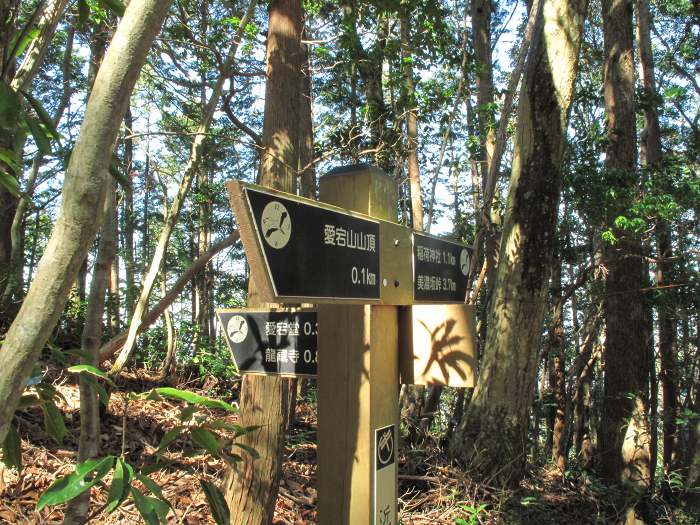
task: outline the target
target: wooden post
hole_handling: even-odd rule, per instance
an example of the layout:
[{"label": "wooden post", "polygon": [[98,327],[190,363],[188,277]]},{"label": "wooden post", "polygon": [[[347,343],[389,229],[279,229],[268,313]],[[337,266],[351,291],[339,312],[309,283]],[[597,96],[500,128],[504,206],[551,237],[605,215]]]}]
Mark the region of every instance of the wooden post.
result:
[{"label": "wooden post", "polygon": [[[395,461],[389,468],[378,470],[377,463],[382,452],[387,453],[388,448],[377,450],[378,430],[393,425],[392,459],[398,442],[399,409],[398,404],[398,308],[392,305],[318,305],[318,524],[323,525],[397,525],[397,482]],[[365,165],[335,170],[320,178],[320,197],[323,201],[382,219],[397,220],[397,187],[393,179],[378,169]]]}]

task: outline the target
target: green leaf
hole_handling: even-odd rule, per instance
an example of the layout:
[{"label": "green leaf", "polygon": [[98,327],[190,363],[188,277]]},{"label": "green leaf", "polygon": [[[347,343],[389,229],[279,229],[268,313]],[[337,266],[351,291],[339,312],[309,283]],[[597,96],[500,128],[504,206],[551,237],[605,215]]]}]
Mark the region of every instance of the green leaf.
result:
[{"label": "green leaf", "polygon": [[115,384],[113,382],[106,373],[102,371],[98,368],[94,366],[86,364],[79,364],[68,368],[67,371],[71,373],[82,374],[88,374],[100,378],[113,385]]},{"label": "green leaf", "polygon": [[125,9],[125,5],[119,0],[98,0],[98,2],[108,9],[112,11],[116,15],[120,17],[124,16]]},{"label": "green leaf", "polygon": [[171,443],[182,433],[184,427],[177,426],[172,429],[166,432],[161,440],[157,450],[156,451],[157,455],[162,453],[168,446]]},{"label": "green leaf", "polygon": [[121,458],[117,458],[112,482],[107,499],[106,513],[110,513],[117,509],[128,496],[131,485],[131,480],[133,477],[133,468]]},{"label": "green leaf", "polygon": [[214,484],[206,480],[200,479],[200,484],[204,492],[213,517],[218,525],[228,525],[230,522],[230,512],[224,496],[220,489]]},{"label": "green leaf", "polygon": [[16,468],[19,473],[22,469],[21,440],[14,426],[10,425],[2,447],[3,455],[3,461],[8,468]]},{"label": "green leaf", "polygon": [[[6,149],[0,148],[0,160],[6,163],[15,174],[18,175],[21,173],[21,169],[16,159],[15,154],[11,151]],[[19,186],[15,178],[15,182],[17,189],[17,194],[19,191]]]},{"label": "green leaf", "polygon": [[16,91],[12,89],[9,85],[3,82],[0,82],[0,128],[10,131],[14,131],[17,127],[19,123],[20,113],[20,99]]},{"label": "green leaf", "polygon": [[180,421],[185,422],[190,420],[194,414],[198,409],[199,408],[193,405],[190,405],[182,409],[178,417]]},{"label": "green leaf", "polygon": [[51,138],[60,142],[60,135],[57,130],[52,119],[39,101],[29,93],[23,90],[21,92],[34,110],[41,122],[48,131]]},{"label": "green leaf", "polygon": [[259,459],[260,457],[259,453],[253,448],[245,444],[241,443],[234,443],[233,445],[238,447],[245,451],[254,459]]},{"label": "green leaf", "polygon": [[152,473],[166,468],[170,466],[176,462],[173,460],[163,460],[159,457],[157,462],[153,464],[145,466],[141,468],[141,475],[148,475]]},{"label": "green leaf", "polygon": [[90,10],[86,0],[78,0],[78,19],[80,25],[84,25],[88,22],[90,14]]},{"label": "green leaf", "polygon": [[154,389],[156,393],[164,397],[185,401],[192,404],[200,405],[212,408],[220,408],[232,412],[238,411],[235,407],[223,401],[209,398],[195,394],[191,392],[168,387],[162,387]]},{"label": "green leaf", "polygon": [[64,420],[62,415],[54,403],[50,401],[46,401],[42,406],[44,417],[44,424],[46,432],[50,436],[59,444],[61,444],[67,432]]},{"label": "green leaf", "polygon": [[63,353],[81,358],[87,361],[92,359],[92,357],[90,353],[79,349],[71,349],[69,350],[64,350]]},{"label": "green leaf", "polygon": [[132,496],[137,509],[143,518],[147,525],[159,525],[162,523],[166,523],[166,516],[169,510],[169,506],[164,502],[156,498],[146,496],[137,489],[132,486],[131,491]]},{"label": "green leaf", "polygon": [[[20,57],[32,41],[39,35],[40,31],[38,27],[34,27],[23,36],[21,41],[17,44],[15,39],[13,38],[8,47],[8,49],[14,49],[14,57]],[[21,32],[17,35],[21,37]]]},{"label": "green leaf", "polygon": [[109,397],[105,388],[92,376],[85,374],[81,374],[81,379],[91,387],[95,389],[99,397],[101,403],[106,406],[108,405]]},{"label": "green leaf", "polygon": [[252,426],[246,427],[220,419],[216,419],[207,421],[206,426],[213,429],[223,429],[234,433],[237,437],[258,429],[261,426]]},{"label": "green leaf", "polygon": [[196,444],[205,449],[210,453],[214,455],[218,455],[220,450],[220,445],[216,435],[204,428],[200,427],[193,427],[190,431],[193,440]]},{"label": "green leaf", "polygon": [[19,190],[19,184],[16,178],[0,170],[0,182],[6,189],[9,193],[18,198],[20,197]]},{"label": "green leaf", "polygon": [[48,136],[42,127],[39,121],[30,115],[26,115],[24,119],[39,150],[44,155],[51,155],[52,151],[49,137]]},{"label": "green leaf", "polygon": [[[89,460],[76,466],[75,471],[70,475],[55,481],[40,498],[37,504],[37,510],[39,511],[47,505],[58,505],[70,500],[89,489],[102,479],[112,468],[115,458],[114,456],[106,456],[108,457]],[[93,472],[95,473],[93,478],[89,481],[85,478]]]},{"label": "green leaf", "polygon": [[132,185],[130,180],[123,174],[119,168],[118,163],[118,159],[114,158],[108,169],[110,174],[119,184],[127,193],[131,193],[132,189]]},{"label": "green leaf", "polygon": [[169,505],[163,496],[162,491],[159,485],[147,476],[142,474],[136,474],[136,478],[155,496],[165,502]]}]

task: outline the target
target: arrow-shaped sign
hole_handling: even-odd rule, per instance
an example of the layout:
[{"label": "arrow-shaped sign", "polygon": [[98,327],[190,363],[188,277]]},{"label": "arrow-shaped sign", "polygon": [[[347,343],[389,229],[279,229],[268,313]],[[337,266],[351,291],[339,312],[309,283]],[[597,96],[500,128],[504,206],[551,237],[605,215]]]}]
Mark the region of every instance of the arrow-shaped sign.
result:
[{"label": "arrow-shaped sign", "polygon": [[339,302],[369,304],[409,305],[419,302],[464,302],[470,249],[462,244],[417,232],[403,226],[286,193],[236,181],[227,183],[232,207],[237,219],[242,240],[253,276],[261,290],[261,294],[267,302],[300,303],[318,303]]}]

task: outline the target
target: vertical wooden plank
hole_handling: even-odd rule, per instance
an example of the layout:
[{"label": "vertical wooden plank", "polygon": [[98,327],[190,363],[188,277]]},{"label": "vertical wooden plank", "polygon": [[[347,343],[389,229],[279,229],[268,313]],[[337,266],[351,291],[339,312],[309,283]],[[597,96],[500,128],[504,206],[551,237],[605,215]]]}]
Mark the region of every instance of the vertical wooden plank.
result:
[{"label": "vertical wooden plank", "polygon": [[[318,364],[318,524],[324,525],[374,524],[373,494],[374,434],[375,429],[394,424],[398,428],[398,309],[392,306],[343,305],[318,305],[319,328],[318,333],[319,354]],[[383,219],[396,220],[397,189],[394,181],[378,169],[364,166],[354,169],[336,170],[320,179],[320,196],[323,201]]]}]

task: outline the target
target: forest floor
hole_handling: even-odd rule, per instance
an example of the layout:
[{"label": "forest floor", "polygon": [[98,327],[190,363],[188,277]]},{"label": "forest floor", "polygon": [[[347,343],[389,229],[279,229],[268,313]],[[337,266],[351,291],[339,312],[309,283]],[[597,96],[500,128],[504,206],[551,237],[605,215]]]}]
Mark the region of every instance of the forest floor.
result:
[{"label": "forest floor", "polygon": [[[475,481],[451,465],[439,448],[429,438],[421,447],[401,451],[399,458],[399,519],[405,525],[451,524],[460,525],[495,524],[601,524],[615,522],[616,510],[608,490],[593,479],[581,473],[562,475],[550,466],[532,468],[517,490],[503,491]],[[54,480],[72,472],[76,460],[79,435],[79,392],[71,376],[58,376],[53,383],[65,399],[59,406],[65,419],[68,432],[62,444],[58,444],[45,433],[41,409],[28,409],[16,414],[22,445],[24,467],[20,475],[11,470],[0,471],[0,523],[54,524],[62,522],[65,505],[35,510],[38,499]],[[178,416],[185,404],[174,401],[131,400],[124,411],[124,393],[112,393],[108,409],[102,418],[101,443],[103,454],[119,455],[124,449],[126,458],[136,469],[154,463],[154,454],[164,433],[179,424]],[[282,480],[276,505],[274,525],[316,524],[316,413],[314,404],[300,401],[285,450]],[[199,479],[217,482],[222,479],[225,465],[222,460],[189,449],[184,442],[176,440],[165,455],[169,466],[150,475],[172,506],[168,519],[170,524],[214,524]],[[130,499],[109,516],[103,512],[111,481],[108,474],[92,491],[91,524],[129,524],[142,522]],[[653,503],[658,524],[684,524],[700,523],[682,511],[658,501]],[[127,375],[122,385],[133,391],[145,391],[161,385],[145,372]],[[217,385],[205,384],[198,389],[192,384],[175,385],[210,396]],[[237,416],[214,410],[216,416],[234,423]]]}]

